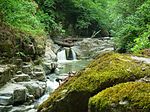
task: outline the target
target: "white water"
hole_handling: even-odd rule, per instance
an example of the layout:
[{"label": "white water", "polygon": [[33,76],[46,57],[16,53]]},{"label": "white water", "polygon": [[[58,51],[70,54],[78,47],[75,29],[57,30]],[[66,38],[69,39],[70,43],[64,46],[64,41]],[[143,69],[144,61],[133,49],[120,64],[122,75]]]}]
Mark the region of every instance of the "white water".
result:
[{"label": "white water", "polygon": [[57,56],[58,62],[64,63],[62,62],[68,62],[77,60],[76,54],[74,50],[72,48],[71,50],[71,54],[70,54],[72,59],[71,60],[67,60],[68,57],[66,55],[66,50],[65,49],[57,53]]},{"label": "white water", "polygon": [[71,48],[73,60],[74,60],[78,59],[76,58],[76,54],[74,50],[72,49]]},{"label": "white water", "polygon": [[66,61],[66,54],[65,50],[63,50],[57,53],[57,57],[58,61],[63,61],[61,62]]}]

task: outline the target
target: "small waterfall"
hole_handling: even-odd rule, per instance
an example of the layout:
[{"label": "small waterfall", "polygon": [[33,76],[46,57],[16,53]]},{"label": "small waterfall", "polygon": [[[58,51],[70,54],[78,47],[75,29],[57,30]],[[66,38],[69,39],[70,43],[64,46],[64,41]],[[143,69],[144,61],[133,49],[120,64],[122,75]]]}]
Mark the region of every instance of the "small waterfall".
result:
[{"label": "small waterfall", "polygon": [[57,58],[59,62],[64,62],[68,60],[76,60],[76,54],[74,50],[70,48],[65,48],[67,49],[64,49],[58,52],[57,54]]},{"label": "small waterfall", "polygon": [[72,49],[71,48],[72,55],[72,59],[75,60],[76,60],[76,54],[74,50]]},{"label": "small waterfall", "polygon": [[66,59],[66,52],[67,51],[63,50],[57,53],[57,57],[58,61],[65,61]]}]

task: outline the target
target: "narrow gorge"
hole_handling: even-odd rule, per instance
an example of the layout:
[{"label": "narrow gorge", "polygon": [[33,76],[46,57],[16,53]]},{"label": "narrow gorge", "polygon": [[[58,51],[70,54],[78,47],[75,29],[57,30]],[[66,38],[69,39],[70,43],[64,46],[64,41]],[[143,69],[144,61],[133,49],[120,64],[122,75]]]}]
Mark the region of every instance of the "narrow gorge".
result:
[{"label": "narrow gorge", "polygon": [[0,112],[150,112],[150,12],[150,0],[0,0]]}]

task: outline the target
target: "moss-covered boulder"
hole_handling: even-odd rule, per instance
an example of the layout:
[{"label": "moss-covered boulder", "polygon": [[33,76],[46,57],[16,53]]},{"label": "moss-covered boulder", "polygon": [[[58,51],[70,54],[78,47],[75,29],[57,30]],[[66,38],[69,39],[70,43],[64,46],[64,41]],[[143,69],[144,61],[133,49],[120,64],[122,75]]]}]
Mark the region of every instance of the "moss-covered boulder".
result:
[{"label": "moss-covered boulder", "polygon": [[95,95],[101,91],[107,88],[120,83],[125,82],[131,81],[135,81],[135,80],[145,76],[149,76],[150,70],[150,65],[141,63],[131,59],[129,55],[119,54],[111,52],[112,53],[106,53],[97,57],[91,64],[89,64],[87,68],[81,71],[74,77],[70,78],[67,82],[62,85],[53,93],[50,96],[44,103],[40,105],[38,111],[47,112],[87,112],[88,110],[88,104],[89,98]]},{"label": "moss-covered boulder", "polygon": [[127,82],[129,83],[125,83],[119,84],[113,87],[108,88],[104,90],[98,94],[91,98],[90,97],[89,104],[89,112],[149,112],[150,110],[150,83],[138,82]]}]

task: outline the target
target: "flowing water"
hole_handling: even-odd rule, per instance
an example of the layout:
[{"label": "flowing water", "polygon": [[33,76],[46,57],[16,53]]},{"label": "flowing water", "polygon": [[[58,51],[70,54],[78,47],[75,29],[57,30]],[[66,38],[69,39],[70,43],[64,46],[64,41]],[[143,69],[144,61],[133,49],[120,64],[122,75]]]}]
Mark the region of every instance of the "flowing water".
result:
[{"label": "flowing water", "polygon": [[66,53],[65,49],[57,53],[57,59],[60,61],[65,61],[66,59]]},{"label": "flowing water", "polygon": [[59,67],[55,70],[55,73],[51,74],[50,73],[47,77],[47,89],[45,95],[42,96],[37,102],[38,106],[40,104],[48,98],[49,94],[53,92],[55,89],[59,87],[59,83],[55,80],[58,79],[64,79],[68,77],[68,72],[74,71],[76,72],[84,68],[88,65],[91,60],[78,60],[76,59],[76,55],[74,51],[72,49],[72,54],[73,58],[72,59],[74,60],[66,60],[66,54],[65,50],[63,50],[59,52],[58,53],[57,55]]}]

